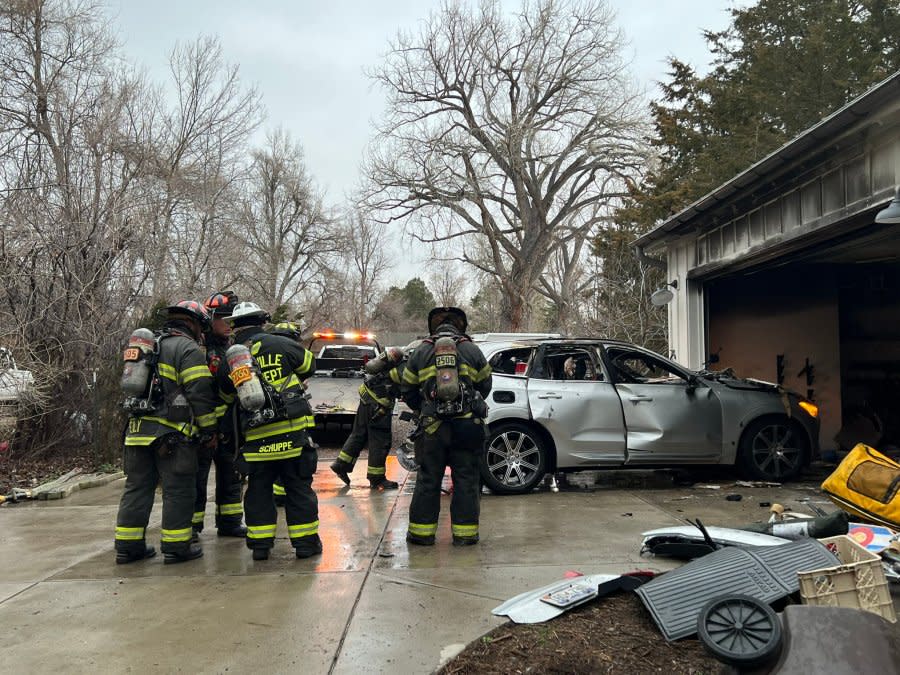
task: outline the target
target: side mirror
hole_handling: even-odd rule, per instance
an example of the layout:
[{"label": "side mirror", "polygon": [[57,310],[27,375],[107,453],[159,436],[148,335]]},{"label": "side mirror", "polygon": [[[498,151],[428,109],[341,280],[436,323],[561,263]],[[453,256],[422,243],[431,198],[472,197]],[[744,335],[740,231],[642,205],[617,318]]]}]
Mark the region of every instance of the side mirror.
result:
[{"label": "side mirror", "polygon": [[687,393],[693,393],[698,387],[700,382],[699,377],[695,374],[690,374],[687,379]]}]

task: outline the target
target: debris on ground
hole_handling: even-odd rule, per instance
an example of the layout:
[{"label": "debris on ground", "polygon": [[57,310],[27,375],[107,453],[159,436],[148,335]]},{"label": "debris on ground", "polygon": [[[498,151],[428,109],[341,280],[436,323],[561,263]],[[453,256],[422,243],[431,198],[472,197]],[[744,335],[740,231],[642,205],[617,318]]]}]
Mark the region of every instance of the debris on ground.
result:
[{"label": "debris on ground", "polygon": [[646,610],[632,593],[620,593],[580,606],[549,624],[528,625],[504,624],[471,643],[458,655],[441,668],[440,675],[466,675],[472,673],[491,675],[506,675],[517,672],[554,673],[611,673],[615,674],[650,673],[681,674],[718,672],[720,667],[695,639],[668,644],[661,638]]},{"label": "debris on ground", "polygon": [[665,638],[672,641],[693,635],[697,629],[697,620],[704,605],[716,597],[725,594],[744,594],[768,604],[800,590],[797,572],[840,565],[840,559],[820,542],[813,539],[803,539],[776,546],[744,548],[734,546],[721,549],[692,561],[641,586],[636,592],[653,617]]},{"label": "debris on ground", "polygon": [[680,559],[692,559],[706,555],[719,548],[737,546],[781,546],[789,540],[763,533],[752,532],[740,529],[710,526],[703,528],[705,532],[694,525],[665,527],[642,533],[641,555],[649,554]]},{"label": "debris on ground", "polygon": [[780,487],[783,485],[779,482],[763,481],[749,481],[739,480],[734,483],[735,487],[757,488]]}]

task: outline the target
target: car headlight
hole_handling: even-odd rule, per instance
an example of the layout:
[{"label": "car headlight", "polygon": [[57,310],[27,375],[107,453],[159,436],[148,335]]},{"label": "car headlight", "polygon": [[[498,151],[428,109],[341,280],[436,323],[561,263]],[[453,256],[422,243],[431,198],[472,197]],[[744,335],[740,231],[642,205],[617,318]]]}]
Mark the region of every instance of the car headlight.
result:
[{"label": "car headlight", "polygon": [[799,407],[809,414],[812,418],[817,418],[819,413],[819,408],[815,404],[810,401],[806,400],[800,400],[798,403]]}]

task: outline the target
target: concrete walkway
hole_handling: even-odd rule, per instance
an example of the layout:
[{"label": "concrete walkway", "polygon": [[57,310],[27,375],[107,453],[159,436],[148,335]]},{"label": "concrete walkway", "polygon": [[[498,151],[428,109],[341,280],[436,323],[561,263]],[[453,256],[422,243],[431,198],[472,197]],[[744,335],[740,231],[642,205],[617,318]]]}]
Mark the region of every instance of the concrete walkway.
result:
[{"label": "concrete walkway", "polygon": [[[573,568],[585,573],[616,573],[640,567],[661,570],[675,566],[665,560],[642,560],[638,554],[641,532],[699,514],[707,523],[725,525],[759,519],[767,514],[754,500],[790,501],[816,494],[801,490],[744,490],[754,495],[742,502],[725,502],[723,492],[608,488],[594,491],[539,492],[521,497],[484,496],[482,503],[482,543],[475,547],[454,548],[450,545],[449,497],[444,497],[436,547],[409,547],[404,540],[414,480],[390,458],[387,473],[402,480],[399,492],[370,492],[362,463],[355,469],[353,486],[346,488],[321,462],[314,484],[319,496],[323,555],[317,559],[297,561],[287,539],[283,515],[271,560],[254,562],[242,540],[216,538],[209,505],[202,560],[164,567],[161,557],[125,566],[115,565],[112,538],[122,480],[60,500],[0,508],[0,661],[9,672],[244,672],[249,671],[323,673],[429,673],[449,654],[502,622],[489,611],[513,594],[554,581]],[[147,539],[158,547],[160,510],[157,498]]]}]

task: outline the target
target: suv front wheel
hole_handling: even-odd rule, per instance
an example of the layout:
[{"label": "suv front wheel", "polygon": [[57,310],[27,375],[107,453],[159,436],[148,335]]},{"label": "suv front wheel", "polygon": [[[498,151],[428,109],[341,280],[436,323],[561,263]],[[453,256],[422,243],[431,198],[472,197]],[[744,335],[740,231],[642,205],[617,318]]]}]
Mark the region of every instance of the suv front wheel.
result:
[{"label": "suv front wheel", "polygon": [[480,468],[484,483],[496,494],[522,494],[532,491],[542,479],[546,471],[546,449],[544,441],[535,430],[528,425],[520,422],[512,421],[496,425],[491,431],[485,452],[480,459]]}]

